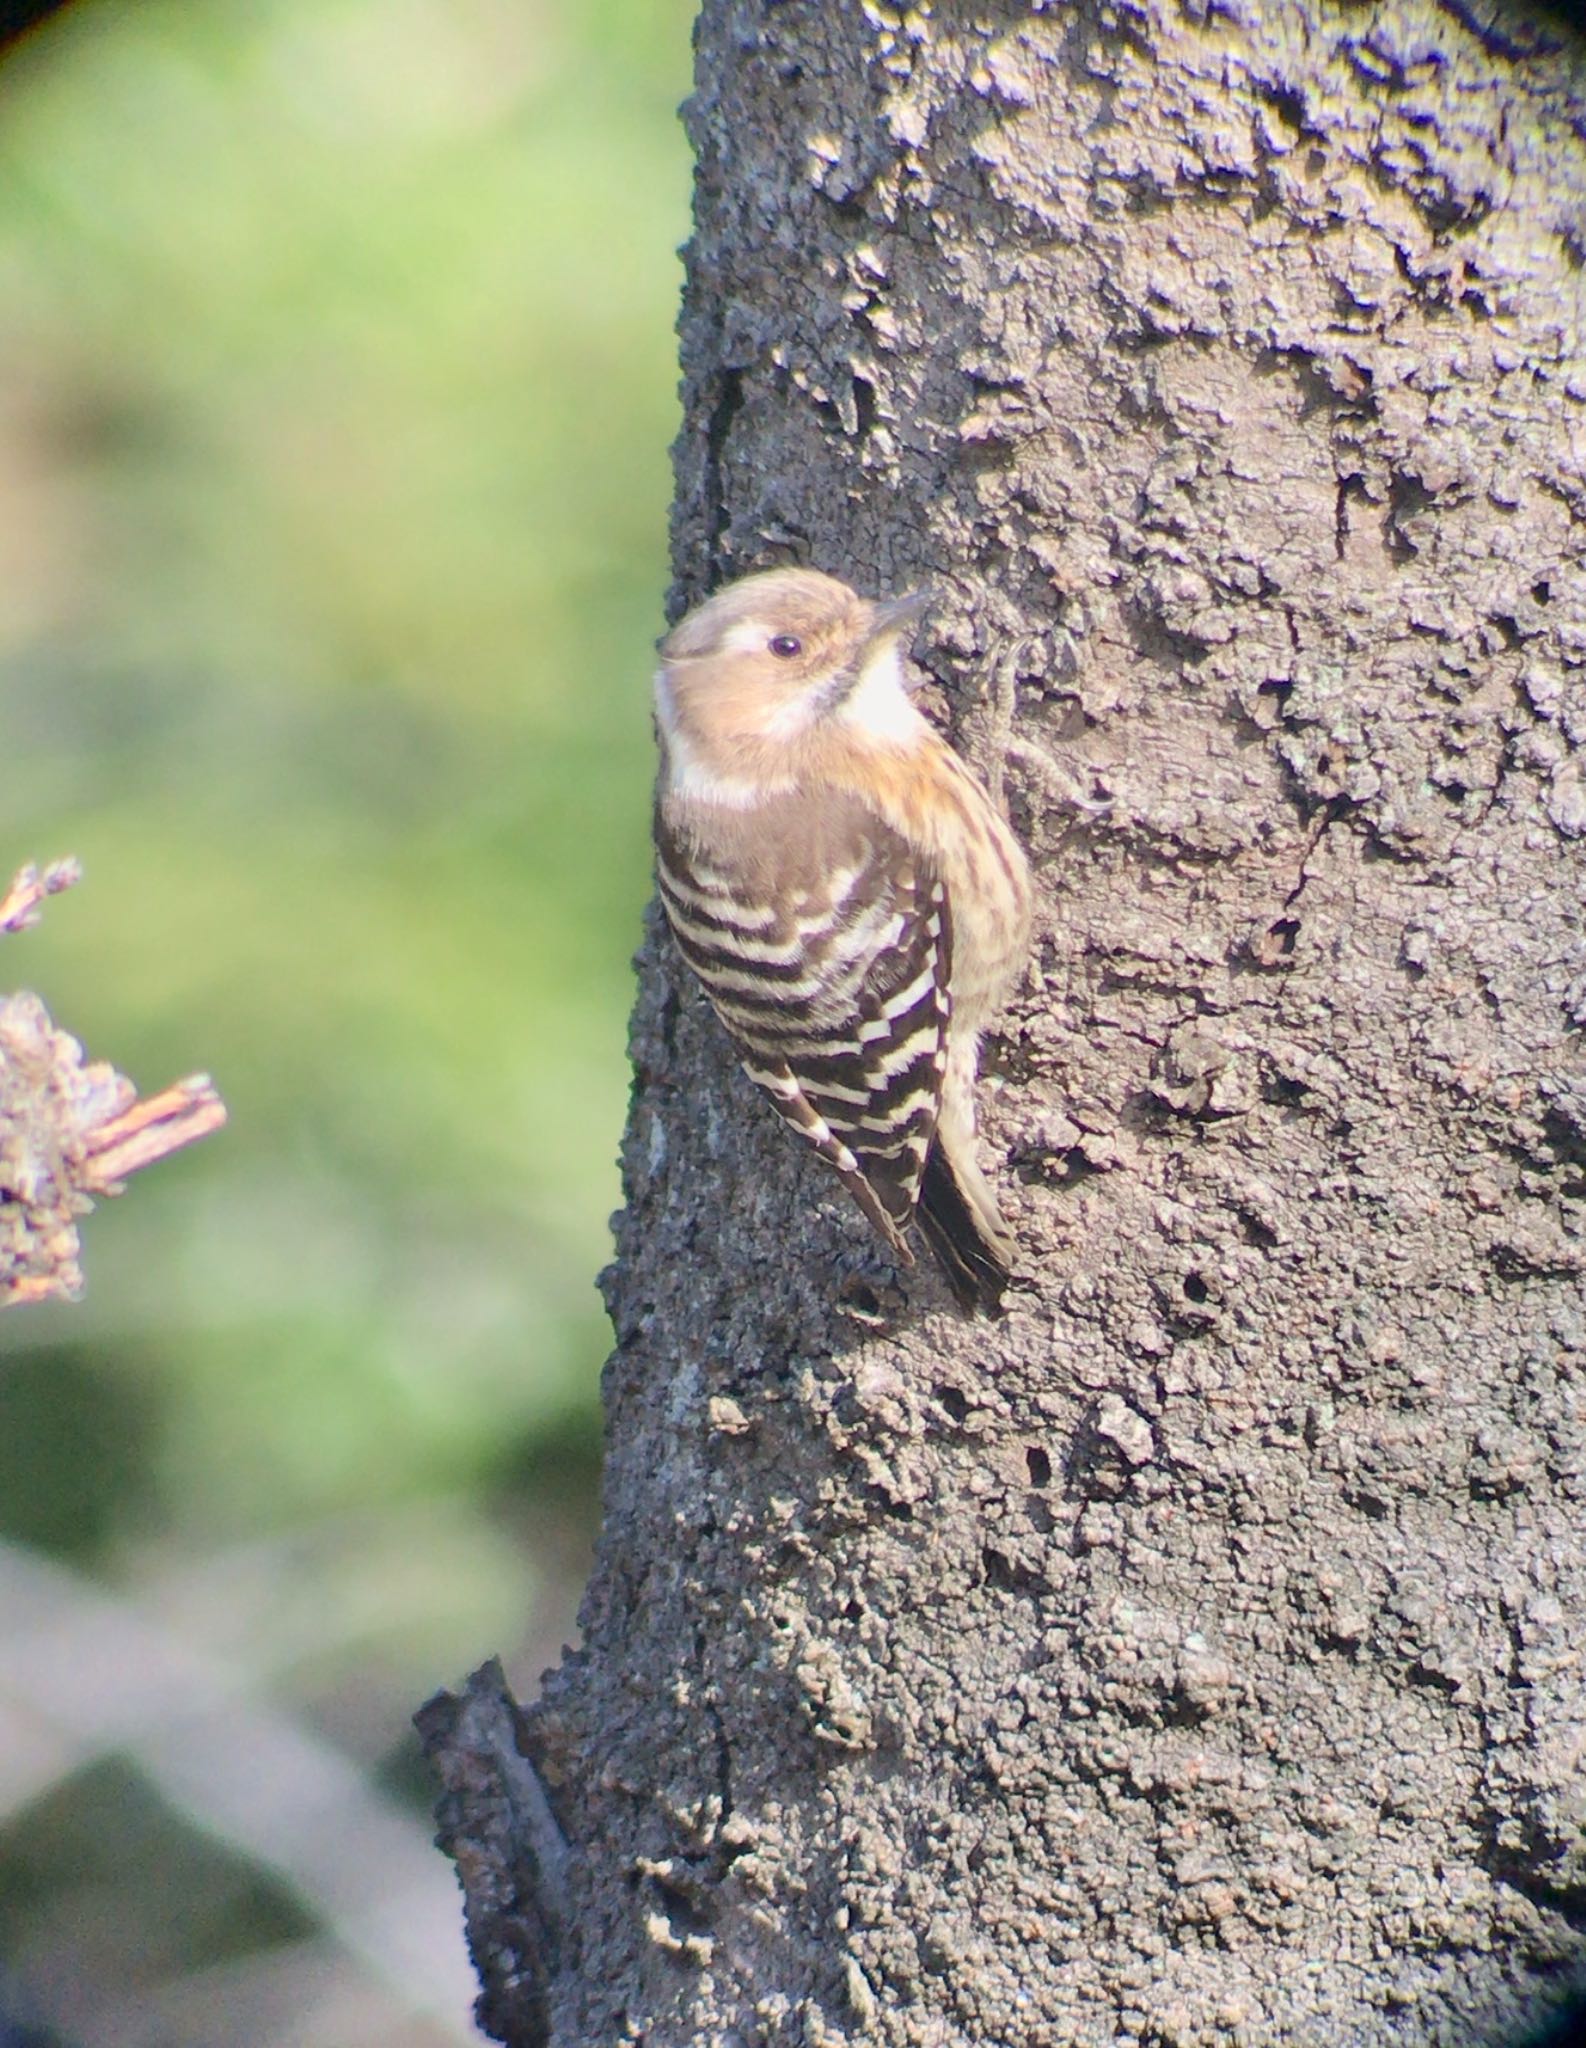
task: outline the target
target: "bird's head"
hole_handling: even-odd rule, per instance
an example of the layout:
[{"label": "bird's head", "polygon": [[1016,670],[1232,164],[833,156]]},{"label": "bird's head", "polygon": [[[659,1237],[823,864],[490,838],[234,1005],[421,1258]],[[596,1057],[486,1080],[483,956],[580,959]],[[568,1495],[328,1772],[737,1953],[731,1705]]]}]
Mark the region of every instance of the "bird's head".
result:
[{"label": "bird's head", "polygon": [[687,614],[662,642],[656,685],[657,718],[674,776],[695,767],[700,776],[792,779],[828,740],[907,744],[922,723],[906,694],[899,645],[927,606],[924,592],[881,603],[867,601],[841,581],[812,569],[788,568],[752,574],[727,585]]}]

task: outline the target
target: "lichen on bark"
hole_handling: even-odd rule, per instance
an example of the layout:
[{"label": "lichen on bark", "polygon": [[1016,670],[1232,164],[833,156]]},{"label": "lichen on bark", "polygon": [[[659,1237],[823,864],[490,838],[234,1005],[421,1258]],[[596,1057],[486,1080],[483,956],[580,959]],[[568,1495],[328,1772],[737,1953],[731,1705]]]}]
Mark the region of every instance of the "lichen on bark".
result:
[{"label": "lichen on bark", "polygon": [[532,2037],[558,2043],[1333,2043],[1501,2041],[1579,1978],[1586,1956],[1586,1309],[1586,476],[1586,63],[1567,29],[1481,0],[1258,8],[1244,0],[821,5],[706,0],[689,122],[700,164],[684,313],[673,607],[750,566],[806,559],[874,592],[930,579],[940,603],[920,642],[924,700],[1004,794],[1043,888],[1032,970],[991,1049],[985,1145],[1026,1251],[1026,1280],[997,1324],[959,1318],[925,1273],[899,1276],[763,1110],[652,924],[643,945],[612,1314],[605,1525],[576,1650],[550,1678],[522,1733],[566,1837],[553,1958],[475,1929],[484,1968],[538,1974]]}]

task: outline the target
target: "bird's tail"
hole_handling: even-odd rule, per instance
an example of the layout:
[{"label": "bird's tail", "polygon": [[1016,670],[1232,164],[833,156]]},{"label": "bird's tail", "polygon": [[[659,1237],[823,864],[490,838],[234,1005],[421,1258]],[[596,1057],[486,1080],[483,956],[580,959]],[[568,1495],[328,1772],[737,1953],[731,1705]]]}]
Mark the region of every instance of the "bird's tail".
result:
[{"label": "bird's tail", "polygon": [[920,1188],[917,1215],[923,1234],[954,1295],[963,1307],[996,1314],[1012,1270],[1014,1242],[998,1211],[991,1190],[973,1162],[961,1150],[954,1160],[939,1136],[928,1154]]}]

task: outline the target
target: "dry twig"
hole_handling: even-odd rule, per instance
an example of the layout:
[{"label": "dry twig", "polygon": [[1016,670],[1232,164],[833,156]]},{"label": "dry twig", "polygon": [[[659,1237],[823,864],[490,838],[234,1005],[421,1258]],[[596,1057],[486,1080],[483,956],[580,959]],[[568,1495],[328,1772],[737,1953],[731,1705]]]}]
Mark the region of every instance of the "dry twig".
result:
[{"label": "dry twig", "polygon": [[[0,999],[0,1307],[75,1296],[82,1290],[77,1219],[92,1207],[92,1198],[117,1194],[129,1175],[222,1127],[226,1108],[206,1075],[191,1076],[140,1102],[132,1084],[103,1061],[88,1061],[79,1042],[56,1028],[39,998],[24,992]],[[21,932],[37,921],[42,901],[75,883],[80,872],[75,861],[63,859],[41,870],[31,865],[21,869],[0,901],[0,934]]]}]

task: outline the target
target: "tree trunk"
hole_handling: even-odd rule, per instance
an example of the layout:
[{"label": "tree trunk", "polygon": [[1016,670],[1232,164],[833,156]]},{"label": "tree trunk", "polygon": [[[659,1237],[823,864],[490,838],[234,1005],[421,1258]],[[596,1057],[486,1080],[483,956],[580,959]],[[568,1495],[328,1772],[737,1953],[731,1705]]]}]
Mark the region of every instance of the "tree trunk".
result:
[{"label": "tree trunk", "polygon": [[432,1712],[492,2026],[515,2044],[1498,2042],[1561,1996],[1586,1963],[1586,1311],[1586,643],[1585,64],[1568,30],[1482,0],[1257,6],[1253,0],[937,0],[934,6],[706,0],[699,33],[697,231],[687,259],[676,604],[751,566],[806,559],[873,594],[933,582],[922,700],[1004,794],[1043,887],[1032,971],[989,1053],[984,1148],[1027,1262],[1001,1321],[965,1320],[924,1266],[901,1276],[755,1093],[654,922],[644,944],[613,1313],[606,1516],[584,1633],[518,1731],[550,1804],[518,1761],[492,1684]]}]

